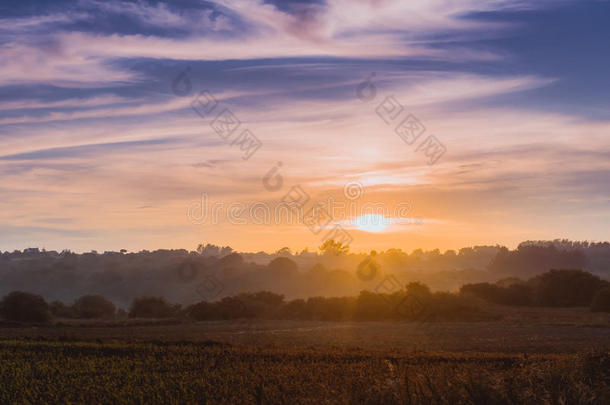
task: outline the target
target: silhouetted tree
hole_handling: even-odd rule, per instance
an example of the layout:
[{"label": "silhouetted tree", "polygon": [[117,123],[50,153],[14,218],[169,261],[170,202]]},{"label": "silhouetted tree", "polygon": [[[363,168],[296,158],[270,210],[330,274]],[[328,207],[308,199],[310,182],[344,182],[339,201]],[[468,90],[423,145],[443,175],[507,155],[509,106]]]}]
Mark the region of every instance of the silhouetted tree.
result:
[{"label": "silhouetted tree", "polygon": [[503,303],[498,299],[502,294],[503,288],[497,285],[492,284],[488,283],[475,283],[471,284],[467,284],[463,285],[460,289],[460,293],[464,295],[472,295],[490,302],[499,303]]},{"label": "silhouetted tree", "polygon": [[112,302],[100,295],[86,295],[79,298],[73,303],[72,308],[75,316],[79,318],[89,319],[98,318],[110,318],[114,316],[116,308]]},{"label": "silhouetted tree", "polygon": [[410,294],[418,296],[429,296],[431,293],[430,288],[426,285],[418,281],[414,281],[416,282],[411,282],[406,285],[406,290],[407,294]]},{"label": "silhouetted tree", "polygon": [[460,288],[460,293],[466,295],[471,295],[496,304],[520,306],[529,306],[534,304],[535,298],[535,291],[530,285],[520,284],[510,284],[506,288],[496,284],[484,283],[477,283],[473,284],[466,284]]},{"label": "silhouetted tree", "polygon": [[56,300],[49,304],[49,308],[51,313],[54,317],[63,318],[74,318],[74,313],[71,306],[67,306],[67,305],[60,301]]},{"label": "silhouetted tree", "polygon": [[236,319],[253,318],[256,316],[257,308],[251,305],[246,307],[246,303],[243,296],[225,297],[217,304],[218,309],[221,319]]},{"label": "silhouetted tree", "polygon": [[534,286],[536,297],[536,303],[540,305],[547,306],[569,307],[570,306],[589,306],[596,292],[609,284],[590,273],[579,270],[552,270],[531,279],[528,283]]},{"label": "silhouetted tree", "polygon": [[282,247],[282,248],[276,251],[275,254],[275,255],[280,256],[291,256],[292,254],[292,252],[290,248],[288,247]]},{"label": "silhouetted tree", "polygon": [[307,304],[305,300],[301,299],[296,299],[288,302],[282,306],[280,313],[280,318],[285,319],[301,320],[306,319],[311,319],[310,315],[307,310]]},{"label": "silhouetted tree", "polygon": [[386,319],[391,316],[392,308],[390,304],[386,298],[379,294],[364,290],[366,291],[361,291],[356,300],[354,314],[354,318],[361,320],[377,320]]},{"label": "silhouetted tree", "polygon": [[201,302],[191,305],[184,310],[187,316],[198,321],[218,319],[221,319],[221,315],[218,306],[218,304],[201,301]]},{"label": "silhouetted tree", "polygon": [[14,291],[4,297],[0,304],[0,312],[5,319],[14,321],[27,322],[46,322],[50,320],[50,313],[48,305],[42,296],[20,291]]},{"label": "silhouetted tree", "polygon": [[501,248],[490,265],[490,269],[495,272],[503,274],[518,275],[531,275],[539,272],[561,267],[566,268],[585,268],[587,263],[587,259],[582,249],[573,249],[567,250],[559,249],[553,245],[538,245],[520,244],[516,250],[511,251],[506,248]]},{"label": "silhouetted tree", "polygon": [[332,255],[339,256],[337,255],[347,254],[349,251],[349,246],[343,244],[339,242],[336,242],[332,239],[325,241],[319,248],[320,252],[325,255]]},{"label": "silhouetted tree", "polygon": [[504,288],[500,297],[502,303],[506,305],[523,306],[530,306],[534,304],[535,300],[535,291],[531,286],[523,284],[513,284]]},{"label": "silhouetted tree", "polygon": [[269,262],[268,267],[269,269],[280,272],[288,272],[293,273],[297,271],[298,267],[296,263],[292,260],[288,258],[284,257],[278,257]]},{"label": "silhouetted tree", "polygon": [[138,297],[132,302],[129,313],[129,318],[168,318],[177,316],[180,310],[180,305],[173,305],[166,302],[164,298],[160,297]]},{"label": "silhouetted tree", "polygon": [[241,266],[243,263],[243,258],[240,254],[236,253],[232,253],[228,255],[221,258],[218,262],[218,266],[221,268],[229,268]]}]

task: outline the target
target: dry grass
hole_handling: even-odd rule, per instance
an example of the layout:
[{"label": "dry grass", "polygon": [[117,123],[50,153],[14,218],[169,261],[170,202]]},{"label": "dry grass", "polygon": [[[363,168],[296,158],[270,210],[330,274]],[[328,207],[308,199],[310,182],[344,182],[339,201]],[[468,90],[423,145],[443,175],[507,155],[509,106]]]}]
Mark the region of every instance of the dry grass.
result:
[{"label": "dry grass", "polygon": [[441,354],[400,354],[383,352],[235,347],[212,342],[190,343],[95,343],[20,340],[3,342],[0,346],[0,403],[71,403],[102,404],[107,403],[170,404],[275,403],[306,404],[334,403],[380,404],[610,404],[609,378],[610,355],[601,353],[571,355]]},{"label": "dry grass", "polygon": [[219,404],[224,403],[353,404],[610,404],[610,328],[606,318],[596,317],[577,309],[544,311],[526,309],[505,314],[503,322],[333,322],[311,321],[220,321],[195,323],[155,322],[136,320],[121,322],[70,322],[41,326],[9,324],[0,327],[0,404],[116,404]]}]

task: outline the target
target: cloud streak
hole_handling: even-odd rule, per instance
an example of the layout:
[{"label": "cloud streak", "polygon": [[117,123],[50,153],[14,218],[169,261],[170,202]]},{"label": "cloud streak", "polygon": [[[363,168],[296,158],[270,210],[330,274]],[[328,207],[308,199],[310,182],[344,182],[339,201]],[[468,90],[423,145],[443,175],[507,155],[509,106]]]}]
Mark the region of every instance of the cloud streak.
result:
[{"label": "cloud streak", "polygon": [[[363,183],[368,201],[409,202],[413,216],[429,219],[420,227],[395,226],[389,234],[358,235],[358,247],[385,246],[459,247],[470,243],[544,238],[545,232],[577,237],[592,229],[590,237],[602,238],[599,223],[608,224],[609,120],[593,120],[567,108],[557,89],[570,85],[563,70],[536,70],[521,61],[530,56],[497,44],[511,43],[518,32],[529,33],[527,20],[572,3],[568,1],[331,0],[316,2],[227,1],[174,3],[156,2],[104,2],[85,0],[63,7],[41,4],[39,13],[17,7],[0,21],[0,174],[1,178],[0,225],[12,234],[0,238],[0,250],[30,239],[78,249],[146,248],[195,246],[203,237],[241,249],[272,249],[290,239],[297,246],[320,244],[306,229],[286,227],[280,229],[236,228],[224,223],[215,228],[193,228],[186,220],[185,209],[205,191],[215,201],[278,201],[291,185],[302,184],[314,198],[340,197],[346,180]],[[447,154],[433,167],[397,136],[394,123],[387,125],[374,111],[387,96],[395,96],[407,112],[415,115],[447,146]],[[220,139],[209,124],[223,108],[229,108],[264,144],[246,163],[238,149]],[[221,106],[209,118],[200,118],[189,106],[193,96],[202,89],[209,89]],[[285,188],[271,193],[262,187],[261,177],[280,161]],[[355,87],[374,72],[375,101],[363,102],[356,97]],[[176,96],[171,89],[172,80],[187,69],[192,87],[189,96]],[[582,213],[583,225],[548,224],[573,213]],[[536,102],[541,94],[558,101],[554,104]],[[583,110],[603,110],[604,105],[582,105]],[[270,235],[262,246],[260,231]],[[165,230],[154,237],[149,230]]]}]

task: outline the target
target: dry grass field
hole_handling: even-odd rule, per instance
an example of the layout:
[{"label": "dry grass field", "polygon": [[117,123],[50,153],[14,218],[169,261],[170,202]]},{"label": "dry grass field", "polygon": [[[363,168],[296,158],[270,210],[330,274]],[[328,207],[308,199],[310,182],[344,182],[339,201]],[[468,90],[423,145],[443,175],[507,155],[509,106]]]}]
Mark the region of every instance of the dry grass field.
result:
[{"label": "dry grass field", "polygon": [[251,347],[238,347],[212,342],[184,343],[94,343],[29,340],[5,340],[0,346],[0,402],[4,404],[74,403],[99,404],[129,403],[140,404],[160,403],[177,404],[271,403],[302,404],[330,403],[415,404],[607,404],[610,400],[609,382],[610,355],[601,353],[526,355],[466,353],[460,354],[436,353],[404,353],[360,350]]},{"label": "dry grass field", "polygon": [[433,404],[610,404],[610,329],[607,315],[595,315],[579,309],[563,310],[529,310],[507,311],[502,321],[465,323],[268,321],[170,322],[132,320],[121,323],[107,322],[62,321],[52,326],[3,325],[0,330],[0,404],[72,403],[105,404],[117,403],[140,404],[158,403],[181,404],[262,403],[306,404],[310,403]]}]

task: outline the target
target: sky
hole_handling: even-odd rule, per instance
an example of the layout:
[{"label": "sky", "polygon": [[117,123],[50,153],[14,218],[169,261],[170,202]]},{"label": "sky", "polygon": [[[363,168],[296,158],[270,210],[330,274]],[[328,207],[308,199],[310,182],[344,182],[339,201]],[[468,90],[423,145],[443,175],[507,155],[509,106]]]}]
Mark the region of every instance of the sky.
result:
[{"label": "sky", "polygon": [[455,249],[466,246],[498,244],[514,247],[521,241],[560,238],[601,241],[609,239],[610,209],[610,2],[586,0],[444,0],[192,1],[28,1],[0,3],[0,251],[36,247],[72,251],[175,248],[193,249],[200,243],[228,245],[239,251],[274,251],[282,247],[315,250],[327,238],[342,240],[354,251],[394,248]]}]

